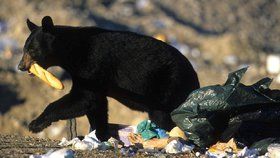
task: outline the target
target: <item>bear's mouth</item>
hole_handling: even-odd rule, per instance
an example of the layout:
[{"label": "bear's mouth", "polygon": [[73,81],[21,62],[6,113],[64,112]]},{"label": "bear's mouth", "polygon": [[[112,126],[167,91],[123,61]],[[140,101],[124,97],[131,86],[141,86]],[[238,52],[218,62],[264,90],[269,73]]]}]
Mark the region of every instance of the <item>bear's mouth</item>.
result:
[{"label": "bear's mouth", "polygon": [[30,70],[27,71],[28,75],[30,75],[32,77],[36,76],[34,74],[30,72]]}]

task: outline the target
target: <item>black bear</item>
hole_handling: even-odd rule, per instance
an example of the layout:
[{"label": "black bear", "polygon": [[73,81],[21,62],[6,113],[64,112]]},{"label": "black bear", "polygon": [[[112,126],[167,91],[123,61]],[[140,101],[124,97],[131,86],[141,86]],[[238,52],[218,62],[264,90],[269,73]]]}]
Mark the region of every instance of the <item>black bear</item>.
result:
[{"label": "black bear", "polygon": [[163,128],[168,130],[174,126],[169,113],[185,101],[190,92],[199,88],[199,81],[196,73],[189,61],[175,48],[165,43],[154,38],[125,31],[118,31],[108,30],[96,27],[75,27],[54,25],[51,17],[47,16],[42,19],[42,24],[41,28],[27,19],[27,25],[31,32],[30,36],[27,39],[23,49],[23,57],[18,67],[22,71],[27,71],[34,61],[46,69],[51,66],[59,66],[66,70],[71,76],[73,84],[70,92],[58,100],[48,105],[41,115],[30,123],[29,128],[31,132],[39,132],[50,125],[55,121],[68,119],[86,115],[92,128],[96,129],[96,134],[99,139],[104,140],[108,138],[108,113],[107,96],[114,98],[128,107],[132,109],[148,112],[150,119]]}]

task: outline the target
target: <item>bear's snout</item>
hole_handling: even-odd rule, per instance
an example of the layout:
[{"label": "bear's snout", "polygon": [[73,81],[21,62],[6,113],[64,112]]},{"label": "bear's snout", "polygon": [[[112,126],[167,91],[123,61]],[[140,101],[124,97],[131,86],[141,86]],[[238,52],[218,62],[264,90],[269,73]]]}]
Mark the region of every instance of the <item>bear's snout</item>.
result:
[{"label": "bear's snout", "polygon": [[18,70],[23,71],[27,71],[30,67],[33,61],[32,60],[30,56],[31,55],[29,55],[26,53],[25,52],[18,66]]},{"label": "bear's snout", "polygon": [[23,63],[23,61],[20,61],[19,65],[18,66],[18,70],[23,71],[27,71],[27,69]]}]

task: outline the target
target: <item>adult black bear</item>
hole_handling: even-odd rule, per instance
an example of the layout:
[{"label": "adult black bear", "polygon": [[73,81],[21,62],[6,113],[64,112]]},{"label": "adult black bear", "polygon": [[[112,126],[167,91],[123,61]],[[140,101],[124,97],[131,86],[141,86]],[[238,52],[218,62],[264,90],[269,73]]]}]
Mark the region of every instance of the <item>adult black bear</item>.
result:
[{"label": "adult black bear", "polygon": [[106,96],[110,96],[132,109],[148,112],[151,119],[161,127],[168,130],[173,127],[173,122],[171,121],[170,112],[179,106],[187,97],[189,93],[199,87],[199,83],[197,75],[189,61],[177,50],[171,46],[154,38],[130,32],[116,31],[108,30],[95,27],[84,27],[54,26],[51,17],[47,16],[42,19],[42,26],[39,27],[27,19],[27,25],[31,32],[25,44],[23,57],[18,67],[22,71],[28,70],[30,66],[34,61],[46,69],[51,66],[59,66],[66,70],[72,77],[73,86],[69,93],[58,100],[48,105],[41,115],[30,123],[29,128],[32,132],[39,132],[56,121],[74,118],[79,116],[86,115],[89,120],[91,127],[95,128],[98,139],[104,140],[108,138],[108,116],[107,114],[108,108]]}]

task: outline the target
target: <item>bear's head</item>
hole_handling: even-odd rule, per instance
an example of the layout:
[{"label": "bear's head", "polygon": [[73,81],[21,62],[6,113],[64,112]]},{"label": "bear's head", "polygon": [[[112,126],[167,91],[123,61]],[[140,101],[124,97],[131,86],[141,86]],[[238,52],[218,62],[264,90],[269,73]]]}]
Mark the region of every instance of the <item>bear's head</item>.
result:
[{"label": "bear's head", "polygon": [[23,56],[18,66],[18,70],[25,71],[29,70],[30,66],[35,62],[44,68],[47,69],[48,67],[56,65],[55,60],[56,60],[55,55],[55,53],[53,49],[53,45],[55,40],[55,37],[53,33],[54,29],[54,25],[52,20],[50,16],[45,16],[42,20],[42,26],[38,26],[30,21],[31,20],[27,19],[27,25],[31,33],[27,39],[24,46],[23,51]]}]

